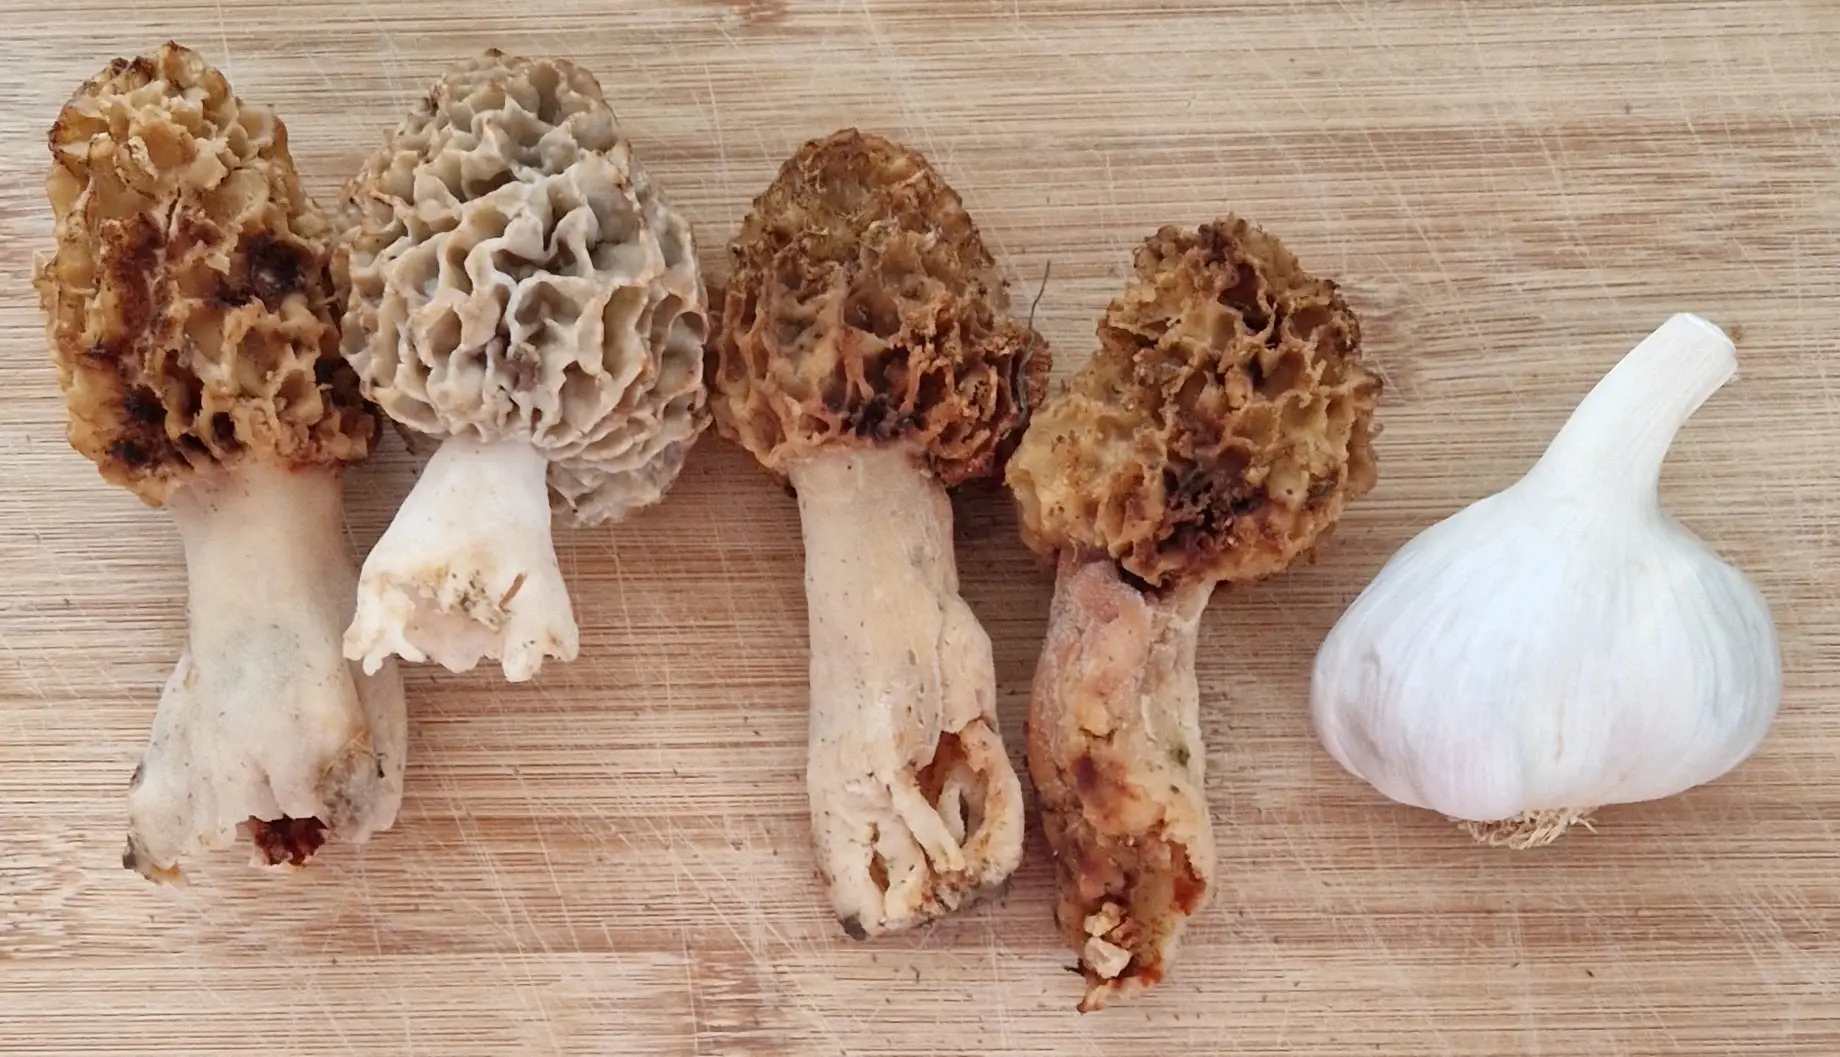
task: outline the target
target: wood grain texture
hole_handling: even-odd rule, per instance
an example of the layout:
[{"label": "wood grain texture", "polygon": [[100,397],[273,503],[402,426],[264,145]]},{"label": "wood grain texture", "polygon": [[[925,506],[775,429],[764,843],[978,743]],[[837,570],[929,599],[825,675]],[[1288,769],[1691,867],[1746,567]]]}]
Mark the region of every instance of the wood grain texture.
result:
[{"label": "wood grain texture", "polygon": [[[11,1054],[962,1054],[1823,1055],[1840,1049],[1840,571],[1834,335],[1840,331],[1840,8],[1828,3],[1195,3],[1080,0],[607,3],[4,0],[0,52],[0,393],[0,1052]],[[408,798],[395,830],[288,878],[212,869],[187,891],[157,890],[119,867],[125,787],[183,633],[181,552],[166,516],[107,486],[69,446],[28,272],[49,237],[43,135],[63,97],[108,60],[170,39],[196,46],[227,71],[240,95],[279,106],[311,190],[326,198],[444,65],[485,46],[572,55],[600,76],[643,160],[695,225],[712,269],[750,200],[799,141],[854,123],[922,148],[964,195],[1024,301],[1053,264],[1037,318],[1066,375],[1079,365],[1135,243],[1158,224],[1241,210],[1346,286],[1388,380],[1380,482],[1315,566],[1215,599],[1202,636],[1200,675],[1222,885],[1168,984],[1145,999],[1083,1018],[1054,933],[1040,836],[1007,899],[916,935],[858,945],[840,935],[814,879],[803,811],[805,620],[796,506],[746,458],[711,438],[665,504],[616,529],[559,534],[582,625],[582,660],[514,689],[488,675],[412,671]],[[1598,374],[1672,310],[1695,310],[1741,332],[1741,373],[1683,431],[1663,481],[1670,508],[1754,576],[1776,609],[1785,651],[1788,697],[1761,753],[1728,778],[1671,801],[1602,812],[1598,829],[1533,855],[1480,849],[1438,818],[1384,803],[1320,752],[1306,722],[1307,664],[1321,636],[1387,554],[1424,526],[1518,475]],[[956,501],[965,592],[993,636],[1012,754],[1050,591],[999,493],[971,490]],[[416,470],[395,442],[349,480],[349,532],[359,552],[377,538]]]}]

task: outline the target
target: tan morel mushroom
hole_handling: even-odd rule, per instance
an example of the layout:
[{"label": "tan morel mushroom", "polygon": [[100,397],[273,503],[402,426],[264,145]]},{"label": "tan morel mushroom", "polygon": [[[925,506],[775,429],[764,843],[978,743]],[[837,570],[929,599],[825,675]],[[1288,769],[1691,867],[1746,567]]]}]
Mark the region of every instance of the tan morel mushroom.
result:
[{"label": "tan morel mushroom", "polygon": [[731,270],[712,347],[710,382],[717,428],[795,488],[802,520],[810,636],[809,796],[817,858],[834,909],[846,931],[857,938],[911,928],[1001,888],[1020,860],[1023,825],[1019,782],[999,736],[990,640],[958,591],[948,487],[995,472],[1046,387],[1049,353],[1037,334],[1009,317],[1006,287],[959,197],[918,153],[852,129],[803,145],[758,199],[730,249]]},{"label": "tan morel mushroom", "polygon": [[662,499],[708,421],[702,366],[707,304],[688,224],[666,205],[623,137],[594,77],[566,60],[513,58],[492,50],[449,71],[347,187],[348,232],[334,272],[348,298],[344,349],[370,397],[400,425],[441,440],[419,480],[362,568],[357,615],[345,639],[346,654],[373,670],[388,655],[468,671],[482,659],[498,659],[508,680],[529,680],[548,656],[571,661],[578,653],[578,630],[551,537],[551,499],[579,525],[613,522]]},{"label": "tan morel mushroom", "polygon": [[401,679],[394,665],[365,676],[341,656],[340,636],[353,611],[357,572],[341,532],[341,466],[366,457],[378,427],[340,353],[327,271],[329,227],[299,186],[283,125],[269,109],[239,102],[223,76],[188,49],[168,43],[152,56],[113,62],[68,100],[49,136],[54,163],[46,185],[56,224],[56,251],[37,268],[36,282],[70,415],[69,442],[99,465],[104,478],[171,512],[183,541],[188,575],[188,644],[160,699],[148,748],[130,786],[127,866],[155,880],[181,881],[180,859],[245,840],[259,864],[304,863],[326,838],[357,843],[392,824],[400,804],[406,729]]},{"label": "tan morel mushroom", "polygon": [[1372,488],[1376,475],[1369,425],[1382,383],[1361,364],[1359,326],[1332,282],[1307,275],[1280,242],[1242,220],[1229,218],[1187,233],[1165,226],[1134,253],[1136,276],[1097,328],[1101,347],[1090,364],[1040,408],[1006,470],[1029,546],[1058,563],[1054,601],[1033,687],[1027,734],[1029,763],[1057,870],[1057,922],[1081,961],[1088,988],[1080,1009],[1099,1009],[1111,995],[1161,980],[1186,919],[1206,903],[1215,874],[1215,853],[1204,791],[1195,655],[1199,620],[1218,581],[1244,582],[1277,573],[1312,551],[1328,534],[1348,499]]}]

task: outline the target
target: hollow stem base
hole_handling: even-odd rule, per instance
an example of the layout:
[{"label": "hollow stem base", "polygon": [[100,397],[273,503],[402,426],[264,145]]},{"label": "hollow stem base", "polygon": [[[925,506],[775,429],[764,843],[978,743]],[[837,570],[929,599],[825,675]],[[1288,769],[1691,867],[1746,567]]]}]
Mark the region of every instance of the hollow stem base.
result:
[{"label": "hollow stem base", "polygon": [[846,932],[857,938],[903,930],[949,913],[1001,888],[1020,861],[1023,829],[1020,782],[1005,752],[996,719],[994,666],[989,638],[958,592],[949,500],[909,453],[899,450],[839,450],[807,456],[789,472],[799,499],[805,551],[811,658],[808,786],[815,850],[831,903]]},{"label": "hollow stem base", "polygon": [[182,858],[243,843],[258,865],[303,865],[326,839],[356,843],[392,825],[400,804],[406,737],[406,719],[400,674],[393,664],[366,676],[341,656],[340,634],[352,612],[356,575],[340,526],[341,486],[336,469],[251,465],[204,475],[172,494],[168,504],[184,541],[188,576],[188,642],[158,704],[148,747],[129,787],[129,833],[124,865],[152,879],[180,883]]}]

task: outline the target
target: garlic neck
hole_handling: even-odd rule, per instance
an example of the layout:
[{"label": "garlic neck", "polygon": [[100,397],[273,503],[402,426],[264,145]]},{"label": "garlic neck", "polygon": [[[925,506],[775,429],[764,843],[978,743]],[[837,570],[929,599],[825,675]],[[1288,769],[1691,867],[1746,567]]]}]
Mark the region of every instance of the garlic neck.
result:
[{"label": "garlic neck", "polygon": [[1522,483],[1553,494],[1635,504],[1653,504],[1656,500],[1662,465],[1678,430],[1701,405],[1736,373],[1735,345],[1719,328],[1697,315],[1677,313],[1627,353],[1582,400]]}]

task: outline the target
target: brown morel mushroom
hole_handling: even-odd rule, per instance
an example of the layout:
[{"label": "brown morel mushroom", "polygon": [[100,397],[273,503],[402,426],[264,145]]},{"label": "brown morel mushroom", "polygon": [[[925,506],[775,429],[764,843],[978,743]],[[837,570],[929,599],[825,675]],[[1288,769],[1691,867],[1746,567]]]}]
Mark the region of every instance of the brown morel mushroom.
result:
[{"label": "brown morel mushroom", "polygon": [[1089,365],[1041,407],[1006,469],[1028,546],[1058,563],[1047,637],[1035,676],[1027,732],[1029,765],[1057,869],[1057,922],[1080,958],[1088,989],[1079,1008],[1092,1011],[1127,988],[1151,986],[1163,977],[1186,919],[1205,904],[1215,875],[1215,854],[1204,791],[1195,654],[1199,621],[1217,582],[1254,580],[1283,570],[1323,542],[1349,498],[1366,492],[1376,480],[1369,425],[1382,383],[1361,364],[1359,325],[1332,282],[1310,276],[1278,241],[1241,219],[1228,218],[1188,232],[1165,226],[1134,253],[1136,276],[1098,325],[1100,348]]},{"label": "brown morel mushroom", "polygon": [[688,223],[670,209],[633,153],[593,76],[564,59],[522,59],[491,50],[449,71],[346,189],[349,229],[333,270],[348,299],[343,346],[369,397],[399,424],[442,441],[391,524],[362,566],[357,613],[345,639],[346,655],[374,670],[388,655],[468,671],[484,658],[496,658],[510,681],[531,679],[547,656],[571,661],[578,653],[578,628],[550,535],[552,502],[580,526],[615,522],[662,499],[709,420],[703,381],[706,300]]},{"label": "brown morel mushroom", "polygon": [[393,824],[401,796],[406,724],[400,675],[393,666],[365,676],[341,656],[340,637],[354,606],[356,570],[341,533],[341,466],[366,457],[378,427],[340,353],[327,273],[329,227],[299,186],[283,125],[269,109],[238,101],[224,77],[193,52],[170,42],[151,56],[116,61],[80,88],[63,108],[49,137],[54,164],[46,185],[56,224],[56,251],[37,268],[36,283],[69,412],[69,442],[98,465],[104,478],[171,512],[183,540],[188,576],[188,643],[160,699],[148,748],[130,786],[127,866],[155,880],[181,881],[180,859],[245,840],[259,864],[304,863],[327,838],[357,842]]},{"label": "brown morel mushroom", "polygon": [[958,592],[948,487],[995,472],[1047,386],[1048,352],[1038,334],[1009,317],[1006,287],[959,197],[919,154],[852,128],[803,145],[758,198],[730,250],[731,268],[711,349],[709,384],[718,431],[745,447],[797,492],[804,539],[811,661],[808,785],[815,849],[830,900],[846,931],[857,938],[909,928],[952,911],[1003,885],[1020,860],[1023,825],[1019,780],[1006,755],[995,713],[994,671],[989,638]]}]

